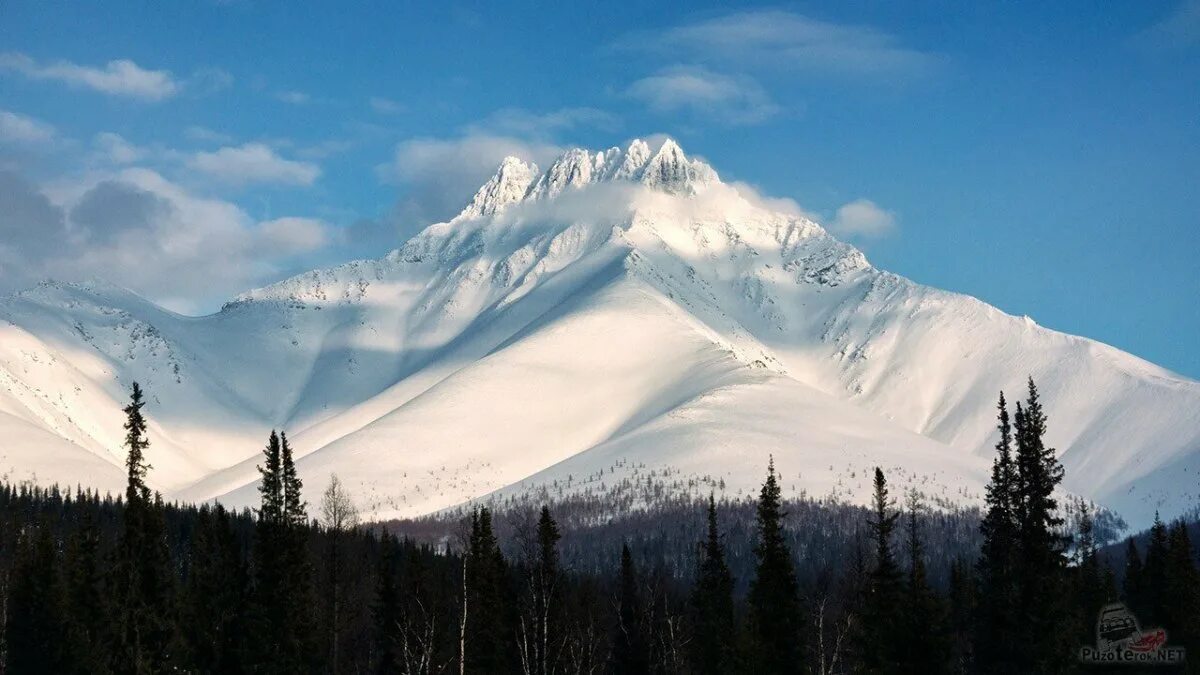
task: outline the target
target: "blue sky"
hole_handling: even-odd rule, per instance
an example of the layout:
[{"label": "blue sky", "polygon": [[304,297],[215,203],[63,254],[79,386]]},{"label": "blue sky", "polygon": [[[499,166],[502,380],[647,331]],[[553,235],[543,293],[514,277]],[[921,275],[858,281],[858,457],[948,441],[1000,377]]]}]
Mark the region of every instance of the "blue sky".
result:
[{"label": "blue sky", "polygon": [[874,264],[932,285],[971,294],[1049,327],[1096,338],[1196,378],[1200,370],[1200,2],[1052,3],[858,2],[670,8],[670,3],[486,3],[425,7],[395,3],[127,2],[54,4],[13,0],[0,4],[0,292],[43,278],[106,277],[186,313],[211,311],[232,294],[306,268],[385,253],[425,223],[450,216],[506,153],[544,162],[563,146],[608,147],[638,136],[667,133],[730,179],[751,183],[769,195],[791,198],[865,251]]}]

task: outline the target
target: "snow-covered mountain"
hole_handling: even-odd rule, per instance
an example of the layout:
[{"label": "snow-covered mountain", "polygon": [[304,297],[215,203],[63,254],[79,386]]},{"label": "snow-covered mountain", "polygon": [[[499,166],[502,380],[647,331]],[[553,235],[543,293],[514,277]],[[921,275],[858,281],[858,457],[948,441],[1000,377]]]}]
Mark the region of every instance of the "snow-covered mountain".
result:
[{"label": "snow-covered mountain", "polygon": [[869,489],[868,467],[881,464],[901,486],[914,485],[935,499],[978,500],[991,462],[996,394],[1020,397],[1027,374],[1038,380],[1050,417],[1050,437],[1067,469],[1066,488],[1117,510],[1133,524],[1145,523],[1156,508],[1171,516],[1195,505],[1200,484],[1200,384],[1105,345],[1045,329],[966,296],[929,288],[871,266],[863,255],[796,211],[721,181],[715,171],[668,140],[657,148],[637,140],[624,149],[569,151],[546,170],[508,158],[456,219],[432,225],[385,258],[314,271],[240,296],[210,317],[182,317],[114,286],[47,283],[0,301],[0,467],[7,479],[119,487],[122,481],[121,409],[134,379],[149,392],[151,481],[171,498],[250,504],[257,500],[255,463],[270,428],[286,429],[299,455],[298,470],[314,495],[335,471],[374,518],[426,513],[487,495],[599,492],[641,483],[663,489],[750,495],[773,453],[787,490],[862,500]]}]

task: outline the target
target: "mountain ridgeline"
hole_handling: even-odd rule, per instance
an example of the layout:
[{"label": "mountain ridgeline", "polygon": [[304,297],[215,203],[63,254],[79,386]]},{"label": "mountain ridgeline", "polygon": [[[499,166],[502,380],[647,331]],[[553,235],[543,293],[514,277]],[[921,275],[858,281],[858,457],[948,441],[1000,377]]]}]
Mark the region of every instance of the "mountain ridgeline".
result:
[{"label": "mountain ridgeline", "polygon": [[1147,526],[1157,511],[1172,517],[1192,508],[1200,467],[1200,384],[1102,344],[1045,329],[969,297],[933,289],[881,270],[784,200],[765,199],[685,153],[675,142],[633,142],[622,149],[569,151],[545,170],[509,157],[455,219],[431,225],[385,257],[314,271],[243,294],[209,317],[183,317],[109,284],[45,284],[0,300],[0,468],[10,480],[124,490],[123,439],[109,424],[135,379],[153,393],[146,422],[152,487],[171,499],[248,507],[258,501],[257,447],[271,429],[288,429],[299,478],[320,485],[335,471],[370,519],[413,518],[469,503],[496,503],[544,494],[585,499],[654,475],[669,475],[681,498],[739,500],[756,494],[768,456],[789,469],[780,482],[785,497],[870,503],[872,467],[882,466],[898,489],[918,488],[932,504],[982,505],[992,446],[987,419],[997,390],[1015,388],[1027,372],[1041,384],[1043,401],[1057,413],[1046,435],[1067,471],[1063,489],[1120,513],[1131,525]]}]

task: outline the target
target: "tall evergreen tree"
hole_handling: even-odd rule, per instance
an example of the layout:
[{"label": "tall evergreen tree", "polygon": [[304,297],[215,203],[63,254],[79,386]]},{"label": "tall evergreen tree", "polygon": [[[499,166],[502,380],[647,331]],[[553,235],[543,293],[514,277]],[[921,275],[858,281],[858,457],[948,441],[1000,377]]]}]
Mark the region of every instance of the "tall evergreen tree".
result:
[{"label": "tall evergreen tree", "polygon": [[507,613],[510,607],[508,592],[507,568],[493,531],[491,513],[486,507],[473,512],[469,554],[467,560],[467,581],[469,616],[467,621],[466,668],[468,672],[503,672],[514,666],[510,646],[513,634],[508,629]]},{"label": "tall evergreen tree", "polygon": [[273,431],[264,450],[264,464],[258,468],[262,476],[255,544],[255,584],[254,595],[257,613],[254,645],[256,669],[260,672],[294,673],[309,670],[313,664],[312,585],[303,528],[307,522],[297,477],[286,437]]},{"label": "tall evergreen tree", "polygon": [[1076,564],[1074,571],[1077,598],[1076,607],[1078,631],[1078,639],[1085,642],[1090,638],[1094,638],[1094,622],[1104,604],[1112,600],[1097,549],[1094,520],[1087,502],[1081,502],[1075,548]]},{"label": "tall evergreen tree", "polygon": [[1018,624],[1020,638],[1015,651],[1021,671],[1052,672],[1063,669],[1071,660],[1074,647],[1070,632],[1062,629],[1069,621],[1071,609],[1062,592],[1066,572],[1065,537],[1059,532],[1064,520],[1058,515],[1054,491],[1063,480],[1063,469],[1057,458],[1055,450],[1045,444],[1047,421],[1035,383],[1030,377],[1027,384],[1027,398],[1023,408],[1018,404],[1015,428],[1017,480],[1018,557],[1016,567],[1019,605]]},{"label": "tall evergreen tree", "polygon": [[145,402],[141,387],[135,381],[132,385],[130,403],[124,408],[127,456],[127,482],[123,512],[123,524],[114,581],[118,604],[119,646],[114,658],[117,672],[147,673],[160,671],[167,667],[171,657],[168,647],[171,637],[170,613],[172,581],[160,498],[154,500],[145,481],[149,468],[144,455],[150,444],[146,431],[146,421],[142,413]]},{"label": "tall evergreen tree", "polygon": [[644,675],[650,672],[650,660],[649,647],[644,620],[639,580],[630,549],[627,544],[623,543],[620,562],[618,607],[613,640],[612,663],[612,672],[616,675]]},{"label": "tall evergreen tree", "polygon": [[1144,622],[1161,624],[1167,620],[1166,604],[1168,599],[1167,576],[1168,542],[1168,530],[1156,510],[1155,518],[1150,530],[1142,578],[1143,608],[1148,616],[1139,617]]},{"label": "tall evergreen tree", "polygon": [[1191,652],[1200,647],[1200,628],[1195,624],[1200,618],[1200,581],[1195,562],[1195,555],[1185,522],[1177,519],[1171,526],[1168,538],[1164,610],[1163,626],[1168,630],[1172,643],[1182,646]]},{"label": "tall evergreen tree", "polygon": [[1149,613],[1145,605],[1143,582],[1143,564],[1134,537],[1130,536],[1127,540],[1122,596],[1127,607],[1133,611],[1136,616],[1149,618]]},{"label": "tall evergreen tree", "polygon": [[1017,541],[1017,469],[1012,454],[1012,429],[1005,399],[1002,391],[998,403],[998,429],[1000,437],[995,447],[997,452],[985,496],[986,511],[981,524],[983,543],[978,565],[979,589],[977,630],[975,644],[978,660],[984,672],[1009,673],[1015,668],[1013,658],[1018,641],[1018,593],[1015,574],[1015,561]]},{"label": "tall evergreen tree", "polygon": [[535,557],[531,562],[527,580],[529,590],[527,620],[522,620],[522,658],[525,663],[525,670],[532,675],[546,675],[556,671],[559,641],[559,592],[560,578],[558,545],[561,535],[548,507],[543,505],[536,528]]},{"label": "tall evergreen tree", "polygon": [[707,537],[703,545],[700,562],[692,594],[693,617],[692,654],[693,669],[698,673],[718,675],[736,670],[735,653],[736,628],[734,616],[733,579],[725,559],[725,551],[718,528],[715,498],[711,493],[707,511]]},{"label": "tall evergreen tree", "polygon": [[862,629],[859,646],[865,670],[869,672],[891,672],[903,658],[904,648],[902,630],[903,619],[901,574],[891,547],[891,540],[899,513],[893,511],[885,477],[880,467],[874,469],[874,490],[872,502],[872,518],[869,523],[875,546],[875,556],[868,580],[863,606]]},{"label": "tall evergreen tree", "polygon": [[798,584],[791,552],[785,540],[782,522],[784,516],[781,492],[772,458],[769,463],[767,477],[761,489],[756,511],[758,540],[754,550],[757,560],[756,575],[751,584],[749,596],[749,616],[755,670],[764,675],[798,673],[804,671],[804,634]]},{"label": "tall evergreen tree", "polygon": [[924,548],[920,531],[920,503],[915,493],[910,495],[906,530],[909,559],[908,575],[904,589],[901,629],[902,646],[899,672],[915,675],[934,675],[950,672],[950,642],[947,635],[946,612],[942,600],[930,586],[927,575]]},{"label": "tall evergreen tree", "polygon": [[380,552],[377,582],[376,600],[373,609],[375,648],[374,652],[375,672],[379,675],[399,675],[405,671],[402,656],[403,649],[402,620],[403,609],[397,579],[397,544],[390,534],[385,531],[380,536]]},{"label": "tall evergreen tree", "polygon": [[960,557],[953,560],[950,567],[949,590],[949,617],[951,628],[950,660],[951,672],[961,675],[975,671],[974,665],[975,653],[973,639],[976,614],[976,592],[977,588],[971,565]]}]

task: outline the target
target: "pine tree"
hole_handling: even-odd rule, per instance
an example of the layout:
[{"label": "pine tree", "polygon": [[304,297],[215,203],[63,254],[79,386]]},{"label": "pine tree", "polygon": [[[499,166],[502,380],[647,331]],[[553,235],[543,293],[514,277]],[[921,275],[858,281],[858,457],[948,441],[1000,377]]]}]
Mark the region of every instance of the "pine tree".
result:
[{"label": "pine tree", "polygon": [[160,671],[165,668],[171,656],[168,646],[172,636],[170,618],[172,579],[166,540],[161,498],[153,499],[145,481],[149,468],[144,455],[150,444],[146,434],[146,422],[142,412],[145,403],[141,387],[135,382],[132,386],[130,403],[123,409],[126,415],[127,483],[123,514],[123,524],[114,581],[118,607],[119,645],[115,658],[117,671],[139,673]]},{"label": "pine tree", "polygon": [[22,535],[7,597],[7,640],[8,654],[7,673],[19,675],[26,673],[58,673],[77,672],[70,644],[62,638],[68,634],[69,626],[55,541],[48,526],[40,526]]},{"label": "pine tree", "polygon": [[945,609],[942,600],[929,585],[919,521],[921,506],[917,496],[910,493],[907,523],[907,542],[909,557],[909,568],[904,593],[901,628],[903,642],[899,672],[915,675],[932,675],[949,672],[950,642],[947,635]]},{"label": "pine tree", "polygon": [[1153,624],[1161,624],[1165,622],[1168,614],[1165,607],[1168,599],[1167,580],[1168,536],[1167,528],[1156,511],[1155,518],[1150,531],[1142,577],[1145,617],[1140,620]]},{"label": "pine tree", "polygon": [[692,655],[694,672],[718,675],[736,670],[735,655],[736,626],[734,618],[733,579],[725,560],[725,553],[718,527],[714,496],[710,494],[707,513],[707,537],[704,543],[696,580],[692,593],[693,616]]},{"label": "pine tree", "polygon": [[547,506],[542,506],[536,532],[536,557],[529,572],[528,584],[530,589],[531,601],[529,627],[523,649],[528,671],[534,675],[547,675],[556,670],[557,646],[559,642],[558,627],[559,557],[557,545],[561,537],[558,527]]},{"label": "pine tree", "polygon": [[399,675],[404,671],[402,661],[402,611],[400,592],[397,582],[396,542],[385,530],[380,536],[380,548],[379,567],[377,573],[377,586],[376,599],[373,609],[375,648],[375,672],[381,675]]},{"label": "pine tree", "polygon": [[184,592],[184,618],[191,663],[200,673],[237,673],[246,671],[245,650],[242,640],[245,622],[247,579],[241,551],[233,532],[228,512],[221,505],[212,507],[204,506],[198,511],[193,532],[189,573]]},{"label": "pine tree", "polygon": [[618,607],[613,640],[612,671],[615,675],[643,675],[650,672],[650,661],[649,648],[643,616],[642,603],[638,577],[630,549],[627,544],[623,544],[620,562]]},{"label": "pine tree", "polygon": [[513,665],[509,648],[512,633],[507,630],[506,614],[509,607],[507,588],[507,568],[492,528],[491,511],[481,507],[473,513],[469,555],[467,561],[467,578],[469,617],[467,624],[467,652],[466,665],[468,672],[505,672]]},{"label": "pine tree", "polygon": [[1059,532],[1064,520],[1057,514],[1057,502],[1052,494],[1063,479],[1063,469],[1056,456],[1056,450],[1045,445],[1046,419],[1036,386],[1031,377],[1028,381],[1028,393],[1024,408],[1018,405],[1015,428],[1017,479],[1018,556],[1016,565],[1019,605],[1018,633],[1020,637],[1015,650],[1018,668],[1026,671],[1051,672],[1062,669],[1071,661],[1074,645],[1069,632],[1061,629],[1069,623],[1070,609],[1062,593],[1066,570],[1065,539]]},{"label": "pine tree", "polygon": [[1017,648],[1018,596],[1015,573],[1015,557],[1017,541],[1017,471],[1012,455],[1012,429],[1004,395],[1001,391],[998,404],[998,428],[1000,435],[985,498],[986,512],[981,525],[983,541],[978,567],[979,578],[978,627],[975,643],[978,661],[985,672],[1010,673],[1015,667],[1012,659]]},{"label": "pine tree", "polygon": [[783,516],[781,491],[772,459],[769,463],[767,477],[761,490],[757,508],[757,527],[758,541],[754,550],[757,560],[756,575],[751,584],[749,598],[750,629],[754,652],[755,669],[763,675],[798,673],[804,670],[804,634],[798,584],[790,550],[785,541],[782,523]]},{"label": "pine tree", "polygon": [[262,477],[255,544],[255,574],[256,636],[253,642],[256,654],[255,667],[261,672],[291,673],[307,670],[312,666],[314,649],[312,616],[313,592],[305,537],[307,518],[300,492],[301,484],[295,473],[291,450],[284,435],[272,431],[264,452],[265,465],[258,467]]},{"label": "pine tree", "polygon": [[1136,616],[1149,618],[1149,613],[1146,607],[1143,583],[1143,567],[1141,558],[1134,539],[1131,535],[1127,540],[1123,587],[1123,598],[1126,605]]},{"label": "pine tree", "polygon": [[875,556],[869,578],[863,605],[862,630],[860,642],[863,664],[867,672],[889,672],[902,660],[904,648],[900,627],[903,622],[903,597],[900,571],[891,548],[891,538],[900,513],[892,511],[893,502],[889,499],[886,479],[881,469],[876,467],[874,473],[873,517],[869,522],[875,545]]},{"label": "pine tree", "polygon": [[113,638],[110,625],[111,613],[109,593],[106,584],[101,551],[100,533],[91,509],[85,509],[78,528],[70,536],[66,556],[66,601],[70,609],[68,641],[79,673],[110,673],[112,663],[111,644]]},{"label": "pine tree", "polygon": [[1085,641],[1094,637],[1094,620],[1104,605],[1111,600],[1105,576],[1097,551],[1094,522],[1091,511],[1086,502],[1081,502],[1076,545],[1076,560],[1075,575],[1077,597],[1076,608],[1078,617],[1079,639]]},{"label": "pine tree", "polygon": [[1172,524],[1169,533],[1166,566],[1166,599],[1163,604],[1164,612],[1163,627],[1167,629],[1172,642],[1192,652],[1200,646],[1200,629],[1195,625],[1200,616],[1200,575],[1197,571],[1194,554],[1186,524],[1180,519]]},{"label": "pine tree", "polygon": [[962,675],[974,672],[974,657],[973,628],[977,611],[976,606],[976,584],[970,563],[960,557],[952,562],[950,570],[949,590],[951,638],[950,654],[951,672]]}]

